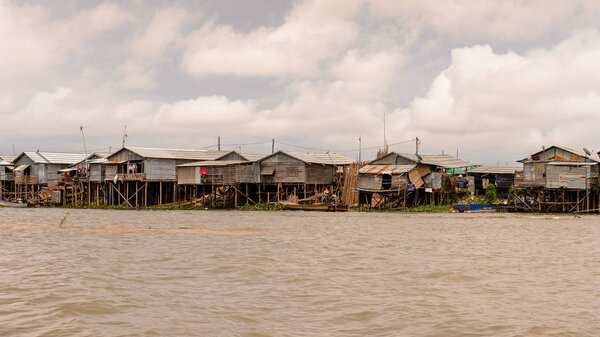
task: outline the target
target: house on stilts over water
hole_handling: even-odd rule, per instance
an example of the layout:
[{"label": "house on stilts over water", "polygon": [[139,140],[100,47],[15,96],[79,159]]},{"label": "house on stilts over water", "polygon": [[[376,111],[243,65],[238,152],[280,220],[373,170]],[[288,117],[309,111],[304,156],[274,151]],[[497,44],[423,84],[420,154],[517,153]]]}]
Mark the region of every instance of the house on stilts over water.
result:
[{"label": "house on stilts over water", "polygon": [[471,163],[446,154],[436,155],[421,155],[392,152],[360,168],[359,173],[359,204],[365,207],[386,208],[390,209],[403,208],[427,204],[443,204],[450,203],[449,195],[454,189],[453,174],[461,174],[476,166]]},{"label": "house on stilts over water", "polygon": [[523,164],[523,171],[515,174],[515,185],[518,195],[517,201],[521,201],[515,206],[528,210],[551,212],[567,212],[597,210],[600,204],[598,188],[600,158],[598,154],[585,149],[581,151],[570,148],[557,146],[551,146],[535,153],[519,161]]}]

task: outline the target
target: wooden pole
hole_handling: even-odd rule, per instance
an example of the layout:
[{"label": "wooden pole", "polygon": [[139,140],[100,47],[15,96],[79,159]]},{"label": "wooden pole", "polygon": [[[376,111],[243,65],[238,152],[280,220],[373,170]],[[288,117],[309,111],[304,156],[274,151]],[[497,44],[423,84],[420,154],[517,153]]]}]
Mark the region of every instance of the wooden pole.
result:
[{"label": "wooden pole", "polygon": [[214,208],[215,206],[215,187],[212,183],[211,185],[211,208]]},{"label": "wooden pole", "polygon": [[235,192],[234,199],[235,197],[234,204],[235,208],[239,207],[238,206],[238,189],[236,188],[234,188]]},{"label": "wooden pole", "polygon": [[144,207],[147,208],[147,204],[148,190],[148,183],[146,180],[145,184],[144,199]]},{"label": "wooden pole", "polygon": [[162,181],[160,181],[159,184],[159,205],[162,205]]},{"label": "wooden pole", "polygon": [[249,203],[249,184],[247,183],[245,184],[246,192],[246,205],[250,204]]}]

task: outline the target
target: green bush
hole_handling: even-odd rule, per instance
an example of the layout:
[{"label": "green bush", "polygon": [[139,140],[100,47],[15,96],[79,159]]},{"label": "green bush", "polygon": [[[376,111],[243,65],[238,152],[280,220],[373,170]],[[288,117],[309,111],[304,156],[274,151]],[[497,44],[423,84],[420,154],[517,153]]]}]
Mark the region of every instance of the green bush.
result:
[{"label": "green bush", "polygon": [[486,188],[485,201],[487,203],[492,204],[490,203],[495,203],[497,200],[496,189],[494,184],[488,184]]}]

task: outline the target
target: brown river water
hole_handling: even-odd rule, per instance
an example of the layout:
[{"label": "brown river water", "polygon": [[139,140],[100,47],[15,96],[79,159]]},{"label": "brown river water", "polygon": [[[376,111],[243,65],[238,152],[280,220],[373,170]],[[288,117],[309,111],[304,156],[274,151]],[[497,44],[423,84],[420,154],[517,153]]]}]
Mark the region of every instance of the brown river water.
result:
[{"label": "brown river water", "polygon": [[0,336],[600,336],[600,217],[593,216],[490,214],[475,215],[453,214],[267,212],[234,211],[146,211],[38,209],[0,209]]}]

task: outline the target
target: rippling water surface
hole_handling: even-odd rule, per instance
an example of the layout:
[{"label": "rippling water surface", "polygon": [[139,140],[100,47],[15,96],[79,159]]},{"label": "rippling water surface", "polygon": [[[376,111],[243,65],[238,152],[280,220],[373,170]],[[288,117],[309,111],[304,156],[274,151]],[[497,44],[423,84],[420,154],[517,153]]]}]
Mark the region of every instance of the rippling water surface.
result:
[{"label": "rippling water surface", "polygon": [[493,215],[269,212],[72,210],[62,225],[67,209],[0,209],[0,336],[191,336],[600,336],[600,216]]}]

